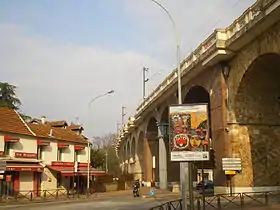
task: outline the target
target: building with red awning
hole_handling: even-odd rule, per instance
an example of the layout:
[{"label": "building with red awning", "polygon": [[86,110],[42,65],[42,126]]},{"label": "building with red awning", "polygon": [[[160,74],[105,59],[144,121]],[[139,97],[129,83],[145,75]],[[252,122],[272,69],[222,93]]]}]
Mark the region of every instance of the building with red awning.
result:
[{"label": "building with red awning", "polygon": [[21,191],[37,191],[37,195],[40,196],[40,190],[53,190],[58,188],[67,190],[72,188],[74,185],[84,187],[86,183],[86,179],[89,171],[90,176],[100,176],[106,174],[102,171],[99,171],[91,167],[88,168],[88,162],[89,150],[87,138],[82,135],[83,127],[76,125],[69,125],[64,121],[47,122],[43,116],[41,120],[34,120],[27,124],[14,109],[0,108],[0,160],[7,162],[5,171],[0,171],[1,176],[0,183],[1,194],[12,195]]}]

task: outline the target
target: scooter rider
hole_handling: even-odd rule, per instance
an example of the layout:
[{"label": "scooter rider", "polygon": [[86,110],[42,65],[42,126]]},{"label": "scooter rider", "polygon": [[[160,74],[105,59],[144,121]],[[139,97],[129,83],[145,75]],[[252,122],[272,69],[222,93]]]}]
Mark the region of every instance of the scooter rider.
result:
[{"label": "scooter rider", "polygon": [[134,197],[139,197],[139,193],[140,183],[138,179],[136,180],[135,181],[133,185],[133,191]]}]

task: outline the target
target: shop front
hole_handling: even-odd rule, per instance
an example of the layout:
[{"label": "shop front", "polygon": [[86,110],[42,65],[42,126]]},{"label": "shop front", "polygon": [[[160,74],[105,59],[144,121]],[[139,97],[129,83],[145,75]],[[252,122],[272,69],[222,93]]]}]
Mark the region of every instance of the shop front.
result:
[{"label": "shop front", "polygon": [[100,176],[105,174],[105,172],[96,170],[90,166],[88,174],[88,164],[86,163],[78,163],[77,162],[76,167],[74,162],[52,162],[52,165],[48,166],[49,169],[56,172],[57,176],[57,183],[58,188],[62,187],[72,193],[86,194],[87,184],[87,177],[89,173],[90,182],[91,181],[92,181],[93,176]]},{"label": "shop front", "polygon": [[7,162],[6,166],[6,170],[5,173],[0,175],[0,192],[1,196],[14,196],[20,193],[23,194],[27,194],[31,191],[34,191],[34,195],[40,196],[41,176],[41,175],[43,171],[43,167],[38,163],[31,163]]}]

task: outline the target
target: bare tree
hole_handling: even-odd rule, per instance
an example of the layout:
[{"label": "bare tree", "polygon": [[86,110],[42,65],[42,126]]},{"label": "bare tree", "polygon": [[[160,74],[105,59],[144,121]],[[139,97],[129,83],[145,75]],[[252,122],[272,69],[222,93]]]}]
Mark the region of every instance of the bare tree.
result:
[{"label": "bare tree", "polygon": [[99,136],[94,137],[93,144],[98,148],[105,148],[109,146],[112,146],[115,142],[116,134],[114,133],[108,133],[103,136],[99,137]]},{"label": "bare tree", "polygon": [[92,157],[93,165],[101,167],[105,170],[107,167],[108,173],[114,174],[116,177],[119,173],[119,161],[117,156],[116,155],[114,147],[115,140],[116,134],[112,133],[108,133],[101,137],[94,137],[93,146],[93,153],[92,151],[93,156]]}]

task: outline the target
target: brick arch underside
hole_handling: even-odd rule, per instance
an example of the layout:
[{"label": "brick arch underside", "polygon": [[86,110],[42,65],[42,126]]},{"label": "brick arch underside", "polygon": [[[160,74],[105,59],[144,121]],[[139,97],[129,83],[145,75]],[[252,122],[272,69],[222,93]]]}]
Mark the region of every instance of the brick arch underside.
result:
[{"label": "brick arch underside", "polygon": [[161,123],[168,124],[167,131],[167,136],[164,136],[164,141],[166,149],[167,155],[166,153],[167,163],[167,179],[168,183],[177,182],[181,181],[180,180],[180,162],[177,162],[171,161],[170,155],[169,140],[169,106],[166,106],[163,111],[161,115]]},{"label": "brick arch underside", "polygon": [[234,126],[238,133],[236,143],[232,145],[232,153],[241,156],[243,163],[243,185],[252,186],[280,186],[280,101],[280,54],[272,53],[268,53],[260,56],[253,61],[243,76],[237,91],[233,107],[235,117],[238,124]]},{"label": "brick arch underside", "polygon": [[[151,117],[147,125],[146,134],[146,140],[144,145],[145,157],[145,165],[144,176],[146,181],[150,181],[152,180],[156,182],[159,182],[159,160],[158,162],[159,154],[158,135],[158,131],[157,122],[155,118]],[[153,156],[155,156],[155,167],[153,170]]]}]

